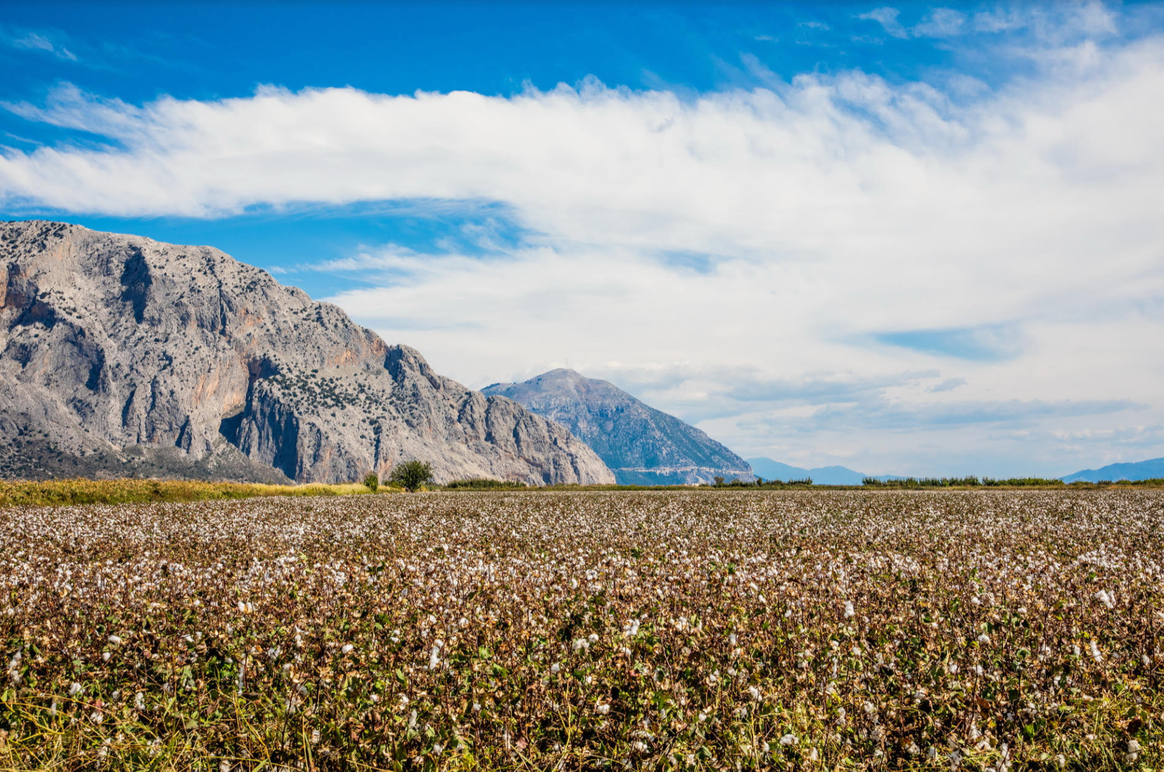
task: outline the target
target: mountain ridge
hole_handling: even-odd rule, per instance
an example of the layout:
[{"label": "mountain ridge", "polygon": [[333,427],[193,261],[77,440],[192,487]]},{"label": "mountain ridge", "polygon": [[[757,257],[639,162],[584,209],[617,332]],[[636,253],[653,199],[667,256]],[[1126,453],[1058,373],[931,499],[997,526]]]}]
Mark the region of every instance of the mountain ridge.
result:
[{"label": "mountain ridge", "polygon": [[1117,481],[1123,479],[1133,481],[1151,479],[1164,479],[1164,457],[1136,462],[1124,462],[1111,464],[1095,469],[1085,469],[1060,478],[1065,482],[1082,481],[1086,482]]},{"label": "mountain ridge", "polygon": [[558,368],[520,383],[499,383],[484,387],[482,393],[510,397],[533,412],[562,424],[595,451],[612,471],[620,484],[635,485],[710,483],[717,476],[753,480],[752,471],[744,460],[697,428],[646,404],[607,381],[588,378],[572,370]]},{"label": "mountain ridge", "polygon": [[793,466],[764,457],[756,457],[747,459],[755,474],[767,480],[802,480],[810,477],[816,485],[861,485],[866,475],[862,473],[837,465],[808,469]]},{"label": "mountain ridge", "polygon": [[386,475],[397,462],[416,458],[431,462],[438,482],[461,477],[491,477],[530,483],[610,483],[615,477],[589,448],[562,428],[501,397],[487,397],[435,373],[418,351],[402,345],[389,345],[330,303],[319,302],[214,248],[182,246],[47,221],[0,222],[0,477],[42,478],[70,474],[198,477],[285,482],[337,482],[358,479],[369,470]]}]

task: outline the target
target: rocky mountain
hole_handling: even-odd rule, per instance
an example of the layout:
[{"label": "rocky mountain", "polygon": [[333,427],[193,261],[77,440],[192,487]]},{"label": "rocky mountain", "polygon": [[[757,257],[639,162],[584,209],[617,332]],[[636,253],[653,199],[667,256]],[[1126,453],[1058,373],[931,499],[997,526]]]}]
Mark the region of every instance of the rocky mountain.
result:
[{"label": "rocky mountain", "polygon": [[500,396],[487,397],[435,373],[415,349],[385,343],[373,333],[352,323],[338,307],[313,301],[301,290],[280,285],[272,277],[213,248],[176,246],[138,237],[95,232],[75,225],[34,221],[0,223],[0,478],[41,478],[65,475],[146,476],[310,482],[352,481],[373,470],[384,475],[400,460],[430,460],[437,480],[483,476],[532,483],[611,483],[615,478],[595,453],[561,427]]},{"label": "rocky mountain", "polygon": [[861,485],[866,475],[842,466],[830,466],[807,469],[793,466],[764,457],[756,457],[747,460],[755,473],[766,480],[778,480],[782,481],[812,479],[816,485]]},{"label": "rocky mountain", "polygon": [[587,378],[571,370],[557,369],[521,383],[495,384],[483,389],[484,394],[509,397],[533,412],[562,424],[594,450],[614,473],[620,484],[636,485],[708,483],[717,476],[750,480],[755,479],[747,463],[702,431],[672,416],[650,407],[606,381]]},{"label": "rocky mountain", "polygon": [[1083,470],[1066,476],[1060,479],[1068,483],[1077,481],[1094,482],[1127,480],[1132,481],[1154,479],[1164,479],[1164,457],[1137,462],[1116,463],[1093,470]]}]

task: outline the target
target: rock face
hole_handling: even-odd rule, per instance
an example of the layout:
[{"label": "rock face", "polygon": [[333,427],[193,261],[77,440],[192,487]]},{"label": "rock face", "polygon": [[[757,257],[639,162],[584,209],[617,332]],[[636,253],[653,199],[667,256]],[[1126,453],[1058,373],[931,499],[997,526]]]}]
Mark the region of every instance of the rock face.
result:
[{"label": "rock face", "polygon": [[727,479],[754,480],[752,470],[746,462],[702,431],[672,416],[650,407],[606,381],[586,378],[572,370],[556,369],[520,384],[497,384],[484,388],[482,393],[509,397],[535,413],[565,425],[577,437],[590,446],[614,473],[620,484],[635,485],[710,483],[718,476]]},{"label": "rock face", "polygon": [[64,475],[113,476],[134,475],[307,482],[353,481],[372,470],[384,475],[401,460],[429,460],[438,481],[486,476],[529,483],[610,483],[615,479],[600,459],[565,429],[502,397],[487,397],[439,375],[411,347],[387,345],[372,332],[352,323],[337,306],[314,302],[301,290],[282,286],[266,273],[211,248],[175,246],[138,237],[95,232],[69,224],[32,221],[0,223],[0,477],[32,479]]}]

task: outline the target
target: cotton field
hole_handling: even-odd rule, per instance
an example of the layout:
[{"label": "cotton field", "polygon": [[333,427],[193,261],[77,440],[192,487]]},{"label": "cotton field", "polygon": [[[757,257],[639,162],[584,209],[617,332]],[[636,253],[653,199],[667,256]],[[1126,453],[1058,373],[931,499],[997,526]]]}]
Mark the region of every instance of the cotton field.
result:
[{"label": "cotton field", "polygon": [[0,764],[3,768],[208,769],[809,769],[1144,769],[1164,766],[1164,490],[1079,491],[744,491],[443,493],[122,506],[0,509],[0,639],[5,647]]}]

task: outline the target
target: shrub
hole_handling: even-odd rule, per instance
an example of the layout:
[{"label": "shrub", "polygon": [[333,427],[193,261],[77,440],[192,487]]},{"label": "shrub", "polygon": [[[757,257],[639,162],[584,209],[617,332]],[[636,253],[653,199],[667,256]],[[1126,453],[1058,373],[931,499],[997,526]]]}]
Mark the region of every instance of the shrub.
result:
[{"label": "shrub", "polygon": [[523,489],[528,486],[523,482],[517,481],[505,481],[488,478],[472,478],[470,479],[460,479],[451,481],[444,486],[448,490],[484,490],[507,489]]},{"label": "shrub", "polygon": [[432,471],[429,463],[416,460],[400,463],[392,469],[389,480],[393,483],[402,487],[407,491],[414,492],[426,483],[432,481]]},{"label": "shrub", "polygon": [[379,485],[379,476],[374,472],[369,472],[363,479],[363,484],[373,493],[377,492]]}]

